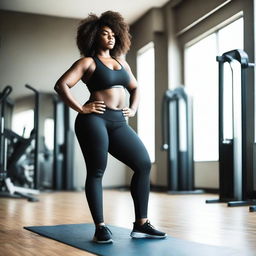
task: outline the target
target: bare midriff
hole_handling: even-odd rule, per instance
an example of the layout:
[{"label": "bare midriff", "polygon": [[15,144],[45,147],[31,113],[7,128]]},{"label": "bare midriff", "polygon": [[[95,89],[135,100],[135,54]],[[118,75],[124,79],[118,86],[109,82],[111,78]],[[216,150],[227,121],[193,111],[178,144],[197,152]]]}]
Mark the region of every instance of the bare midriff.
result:
[{"label": "bare midriff", "polygon": [[114,109],[124,109],[122,108],[126,107],[126,93],[124,88],[112,88],[108,89],[92,92],[89,99],[91,101],[104,101],[105,105],[109,108]]}]

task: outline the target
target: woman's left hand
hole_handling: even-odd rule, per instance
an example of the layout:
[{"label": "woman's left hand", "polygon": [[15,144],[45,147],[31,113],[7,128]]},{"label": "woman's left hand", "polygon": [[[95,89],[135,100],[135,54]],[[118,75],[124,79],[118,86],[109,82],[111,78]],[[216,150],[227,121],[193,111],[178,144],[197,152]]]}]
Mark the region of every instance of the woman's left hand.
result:
[{"label": "woman's left hand", "polygon": [[122,109],[123,115],[126,117],[131,117],[135,116],[135,111],[133,109],[126,107]]}]

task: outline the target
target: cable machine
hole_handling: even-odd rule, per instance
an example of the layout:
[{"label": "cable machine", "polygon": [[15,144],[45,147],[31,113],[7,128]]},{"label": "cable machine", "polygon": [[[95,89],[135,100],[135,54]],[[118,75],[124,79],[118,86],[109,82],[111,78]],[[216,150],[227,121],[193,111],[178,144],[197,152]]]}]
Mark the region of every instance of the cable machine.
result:
[{"label": "cable machine", "polygon": [[63,102],[59,96],[54,95],[53,99],[54,109],[54,119],[55,123],[54,128],[54,150],[53,155],[54,153],[53,174],[54,174],[53,179],[53,188],[56,190],[74,190],[73,183],[73,175],[74,169],[73,171],[74,151],[74,131],[72,131],[70,123],[70,114],[69,107]]},{"label": "cable machine", "polygon": [[7,161],[6,157],[7,153],[7,144],[5,140],[4,134],[5,122],[4,116],[5,110],[5,102],[8,97],[12,91],[12,87],[8,85],[9,86],[6,86],[0,95],[1,116],[0,128],[1,133],[0,134],[0,180],[4,180],[7,176]]},{"label": "cable machine", "polygon": [[[238,49],[226,52],[216,58],[219,65],[219,199],[213,200],[206,200],[206,203],[227,202],[229,207],[236,206],[240,206],[256,204],[256,200],[251,199],[254,193],[253,188],[253,172],[248,169],[247,162],[247,152],[246,137],[247,129],[246,125],[247,121],[248,103],[248,93],[246,75],[248,68],[253,67],[255,63],[249,63],[248,55],[243,50]],[[231,96],[232,121],[232,134],[228,136],[225,133],[226,118],[225,117],[225,107],[224,100],[229,96]],[[225,85],[224,67],[224,63],[228,63],[231,69],[231,95],[226,92],[227,85]],[[241,74],[239,78],[235,79],[239,74],[240,72]]]},{"label": "cable machine", "polygon": [[[34,151],[33,156],[33,164],[30,163],[30,159],[25,157],[26,156],[26,152],[31,145],[32,141],[35,140],[36,145],[36,136],[38,133],[38,127],[37,123],[38,119],[35,119],[34,128],[31,133],[29,138],[24,138],[20,136],[11,130],[5,127],[5,119],[6,115],[5,111],[6,103],[8,97],[12,91],[12,86],[6,86],[1,94],[0,98],[1,114],[1,125],[0,148],[0,177],[1,189],[0,196],[19,197],[27,198],[30,202],[35,202],[39,200],[29,194],[35,195],[39,195],[39,190],[35,189],[37,173],[36,164],[36,156]],[[33,182],[31,182],[34,188],[28,187],[18,186],[12,182],[13,177],[20,178],[20,180],[24,181],[24,177],[23,174],[30,171],[33,170]],[[26,85],[27,88],[34,90],[31,86]],[[37,113],[38,104],[35,107],[35,112]],[[23,169],[21,174],[20,169]]]},{"label": "cable machine", "polygon": [[35,189],[39,189],[39,176],[40,178],[39,171],[39,161],[38,157],[39,153],[39,115],[39,91],[37,90],[33,87],[27,84],[26,83],[25,87],[31,90],[35,95],[35,99],[34,118],[34,127],[35,137],[34,162],[34,187]]},{"label": "cable machine", "polygon": [[163,125],[162,123],[163,131],[163,150],[166,150],[168,155],[168,192],[191,193],[201,193],[201,190],[194,191],[194,173],[193,150],[193,118],[192,99],[187,94],[183,85],[173,90],[167,90],[164,95],[163,102],[162,117]]},{"label": "cable machine", "polygon": [[[14,102],[8,97],[12,91],[12,86],[7,86],[0,94],[0,109],[1,119],[0,128],[1,132],[0,141],[0,196],[16,197],[22,197],[26,198],[30,201],[38,201],[35,197],[30,196],[29,194],[39,194],[40,190],[48,189],[61,190],[74,190],[73,179],[74,133],[71,126],[70,117],[70,108],[55,94],[40,92],[30,85],[24,86],[33,92],[34,104],[34,125],[28,138],[24,136],[26,127],[24,127],[22,136],[11,129],[12,125],[13,110]],[[45,108],[40,107],[40,102],[45,102]]]}]

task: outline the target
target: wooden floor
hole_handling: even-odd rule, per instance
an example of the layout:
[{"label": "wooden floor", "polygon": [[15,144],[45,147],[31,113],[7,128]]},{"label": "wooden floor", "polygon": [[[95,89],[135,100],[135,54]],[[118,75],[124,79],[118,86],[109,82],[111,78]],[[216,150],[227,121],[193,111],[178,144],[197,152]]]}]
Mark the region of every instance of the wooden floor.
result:
[{"label": "wooden floor", "polygon": [[[250,213],[247,207],[228,208],[225,204],[205,204],[205,199],[217,198],[217,195],[210,194],[196,195],[170,195],[163,193],[157,193],[151,192],[149,204],[149,219],[154,226],[166,232],[173,237],[206,244],[236,248],[243,251],[242,256],[256,256],[256,213]],[[40,201],[33,203],[29,202],[24,199],[20,199],[0,198],[0,256],[57,256],[62,255],[83,256],[92,254],[44,237],[23,229],[23,226],[68,224],[79,223],[92,222],[86,201],[85,202],[84,192],[53,192],[49,193],[42,193],[39,197]],[[105,223],[128,228],[132,228],[133,216],[133,205],[129,191],[105,190],[104,197]],[[192,251],[191,256],[194,256]]]}]

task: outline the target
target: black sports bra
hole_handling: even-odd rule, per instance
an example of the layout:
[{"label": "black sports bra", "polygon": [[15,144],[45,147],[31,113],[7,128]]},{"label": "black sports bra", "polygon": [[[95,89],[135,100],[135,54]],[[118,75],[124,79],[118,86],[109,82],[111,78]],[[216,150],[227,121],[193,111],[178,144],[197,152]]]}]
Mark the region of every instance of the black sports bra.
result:
[{"label": "black sports bra", "polygon": [[99,90],[103,90],[115,87],[127,87],[129,83],[130,79],[130,77],[128,73],[121,64],[120,62],[119,62],[115,59],[121,66],[121,69],[117,70],[113,70],[109,68],[104,64],[100,60],[97,56],[94,56],[93,58],[96,64],[96,66],[95,70],[89,79],[86,84],[90,92],[99,91]]}]

